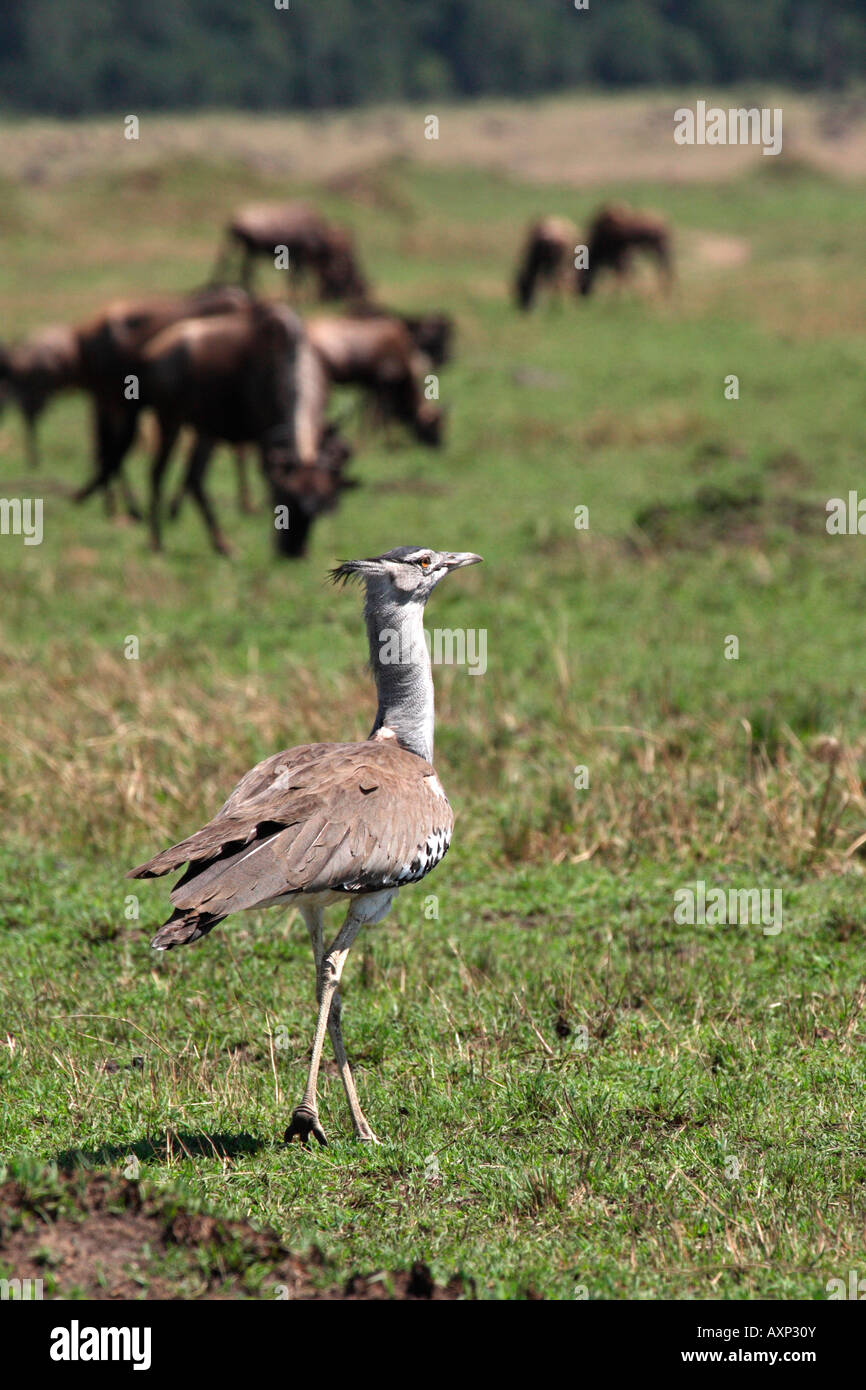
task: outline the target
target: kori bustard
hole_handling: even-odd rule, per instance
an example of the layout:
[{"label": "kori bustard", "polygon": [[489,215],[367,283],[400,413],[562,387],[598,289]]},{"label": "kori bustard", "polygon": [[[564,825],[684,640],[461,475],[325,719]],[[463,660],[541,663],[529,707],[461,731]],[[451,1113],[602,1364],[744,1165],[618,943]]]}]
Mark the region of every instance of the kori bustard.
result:
[{"label": "kori bustard", "polygon": [[[348,952],[361,926],[383,920],[400,886],[421,880],[448,852],[453,822],[452,810],[433,766],[434,696],[431,665],[423,630],[424,607],[436,585],[454,570],[480,562],[481,556],[407,546],[367,559],[345,562],[330,573],[335,582],[358,578],[365,586],[365,618],[379,703],[374,724],[366,742],[310,744],[273,754],[245,775],[209,825],[130,872],[129,878],[148,878],[188,867],[169,896],[176,910],[151,941],[154,948],[164,950],[196,941],[232,912],[286,903],[298,906],[311,938],[316,968],[318,1015],[305,1091],[284,1138],[327,1142],[318,1115],[317,1083],[325,1032],[330,1036],[358,1140],[378,1142],[361,1109],[343,1043],[339,984]],[[344,898],[350,900],[345,921],[329,947],[324,949],[324,909]]]}]

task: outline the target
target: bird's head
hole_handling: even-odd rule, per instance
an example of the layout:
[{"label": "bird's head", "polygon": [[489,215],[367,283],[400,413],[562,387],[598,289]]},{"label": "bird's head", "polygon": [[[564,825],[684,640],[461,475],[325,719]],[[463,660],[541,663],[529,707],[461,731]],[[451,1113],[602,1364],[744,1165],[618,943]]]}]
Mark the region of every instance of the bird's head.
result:
[{"label": "bird's head", "polygon": [[396,548],[377,557],[344,562],[330,572],[334,583],[357,578],[365,583],[368,595],[394,602],[425,603],[438,583],[454,570],[481,562],[482,556],[467,552],[441,552],[425,547],[404,546]]}]

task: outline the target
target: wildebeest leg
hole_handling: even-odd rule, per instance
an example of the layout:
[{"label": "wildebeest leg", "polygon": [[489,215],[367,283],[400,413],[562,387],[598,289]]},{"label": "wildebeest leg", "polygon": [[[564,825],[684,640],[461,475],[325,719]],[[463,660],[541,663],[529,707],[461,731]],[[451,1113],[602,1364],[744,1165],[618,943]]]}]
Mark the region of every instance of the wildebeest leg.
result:
[{"label": "wildebeest leg", "polygon": [[76,502],[83,502],[96,491],[107,487],[119,470],[135,436],[137,421],[137,411],[107,407],[104,403],[96,402],[94,406],[94,429],[97,453],[96,468],[90,480],[72,496]]},{"label": "wildebeest leg", "polygon": [[288,295],[289,299],[297,299],[302,296],[303,292],[306,263],[301,252],[290,252],[289,271],[287,279]]},{"label": "wildebeest leg", "polygon": [[579,296],[587,297],[591,294],[597,271],[596,259],[592,249],[590,247],[586,266],[576,270],[573,284],[575,291]]},{"label": "wildebeest leg", "polygon": [[379,395],[383,416],[398,421],[410,429],[417,430],[419,414],[420,394],[411,372],[406,371],[399,376],[384,383]]},{"label": "wildebeest leg", "polygon": [[24,422],[24,446],[29,468],[39,468],[39,449],[36,440],[36,421],[29,415]]},{"label": "wildebeest leg", "polygon": [[570,292],[577,272],[573,256],[566,251],[562,251],[558,260],[556,272],[556,281],[557,295],[560,301],[561,308],[565,299]]},{"label": "wildebeest leg", "polygon": [[181,481],[178,485],[170,502],[168,510],[168,515],[171,521],[176,520],[179,515],[185,497],[188,489],[188,464],[184,469],[183,475]]},{"label": "wildebeest leg", "polygon": [[255,513],[256,508],[253,502],[250,487],[247,453],[244,445],[235,447],[235,462],[238,492],[238,507],[243,514],[250,515]]},{"label": "wildebeest leg", "polygon": [[635,254],[633,248],[627,246],[618,254],[615,264],[617,282],[620,286],[624,286],[634,277],[635,267]]},{"label": "wildebeest leg", "polygon": [[208,284],[210,286],[219,286],[225,283],[225,278],[230,264],[233,247],[233,239],[230,233],[227,233],[218,249],[217,256]]},{"label": "wildebeest leg", "polygon": [[366,394],[359,400],[361,429],[366,433],[382,432],[387,446],[391,448],[395,432],[391,429],[394,413],[394,408],[390,401],[387,388],[378,387],[370,394]]},{"label": "wildebeest leg", "polygon": [[252,291],[253,268],[254,256],[252,249],[248,246],[243,246],[239,274],[239,282],[242,288],[250,294]]},{"label": "wildebeest leg", "polygon": [[190,452],[187,465],[186,486],[200,510],[214,548],[219,554],[231,555],[231,547],[221,531],[213,508],[204,490],[203,481],[214,447],[214,441],[206,437],[197,436]]},{"label": "wildebeest leg", "polygon": [[672,260],[668,244],[664,241],[659,241],[654,247],[658,259],[660,276],[663,289],[665,293],[670,293],[673,287],[674,277]]},{"label": "wildebeest leg", "polygon": [[37,422],[42,407],[26,409],[24,413],[25,437],[25,452],[28,465],[31,470],[36,470],[39,466],[39,458],[37,440]]},{"label": "wildebeest leg", "polygon": [[180,427],[177,422],[158,420],[159,442],[151,466],[149,517],[151,544],[153,550],[158,551],[162,548],[161,537],[160,514],[162,481],[168,461],[177,439]]},{"label": "wildebeest leg", "polygon": [[119,486],[122,493],[127,514],[130,519],[136,521],[142,521],[142,512],[125,472],[125,468],[122,463],[118,470],[118,476]]}]

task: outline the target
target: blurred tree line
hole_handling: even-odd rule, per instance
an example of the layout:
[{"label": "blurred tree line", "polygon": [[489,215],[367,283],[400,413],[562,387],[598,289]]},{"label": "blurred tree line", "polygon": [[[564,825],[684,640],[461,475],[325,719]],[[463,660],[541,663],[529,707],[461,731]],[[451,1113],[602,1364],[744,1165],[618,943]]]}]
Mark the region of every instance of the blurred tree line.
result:
[{"label": "blurred tree line", "polygon": [[162,0],[142,6],[126,0],[2,0],[0,7],[0,104],[5,110],[63,115],[209,107],[310,109],[403,99],[424,100],[500,95],[523,96],[588,85],[618,88],[643,84],[727,84],[759,79],[800,86],[841,87],[866,76],[866,0],[589,0],[589,9],[576,10],[574,0]]}]

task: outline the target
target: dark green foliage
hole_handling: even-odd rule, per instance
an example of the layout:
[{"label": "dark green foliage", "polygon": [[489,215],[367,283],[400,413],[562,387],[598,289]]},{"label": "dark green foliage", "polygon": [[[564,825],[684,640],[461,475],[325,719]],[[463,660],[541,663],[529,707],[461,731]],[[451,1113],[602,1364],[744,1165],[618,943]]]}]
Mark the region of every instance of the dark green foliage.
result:
[{"label": "dark green foliage", "polygon": [[798,0],[592,0],[584,11],[564,0],[440,0],[436,5],[404,0],[291,0],[283,10],[266,0],[175,0],[171,5],[143,9],[113,0],[33,0],[6,6],[0,20],[0,100],[7,110],[60,114],[233,106],[252,109],[319,108],[375,102],[505,94],[528,95],[578,86],[769,80],[799,85],[841,86],[866,74],[866,29],[860,0],[834,0],[822,7]]}]

